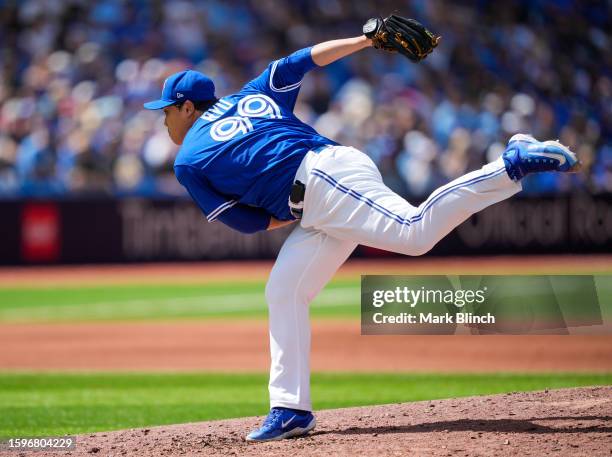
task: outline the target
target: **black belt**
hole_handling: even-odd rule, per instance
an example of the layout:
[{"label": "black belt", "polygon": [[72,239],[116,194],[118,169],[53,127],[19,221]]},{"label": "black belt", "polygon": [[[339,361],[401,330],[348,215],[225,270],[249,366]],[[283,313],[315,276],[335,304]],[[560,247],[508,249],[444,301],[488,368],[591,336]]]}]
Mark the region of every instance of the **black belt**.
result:
[{"label": "black belt", "polygon": [[292,186],[288,204],[290,209],[290,213],[297,219],[301,219],[303,214],[304,199],[305,193],[305,185],[297,179]]}]

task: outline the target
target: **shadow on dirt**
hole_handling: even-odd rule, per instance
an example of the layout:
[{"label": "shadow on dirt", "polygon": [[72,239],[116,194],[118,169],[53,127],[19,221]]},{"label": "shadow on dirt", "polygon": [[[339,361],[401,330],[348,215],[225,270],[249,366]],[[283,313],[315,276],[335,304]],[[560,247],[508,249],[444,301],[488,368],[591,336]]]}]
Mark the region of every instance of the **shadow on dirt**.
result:
[{"label": "shadow on dirt", "polygon": [[[504,432],[537,434],[556,433],[612,433],[612,427],[606,426],[589,425],[584,423],[590,421],[612,421],[612,416],[565,416],[563,417],[554,417],[523,419],[500,419],[476,420],[466,419],[399,426],[359,427],[351,427],[341,430],[315,432],[311,435],[337,434],[344,435],[400,433],[451,432],[463,431],[484,432]],[[532,422],[535,421],[541,422],[558,421],[573,421],[575,425],[549,426]]]}]

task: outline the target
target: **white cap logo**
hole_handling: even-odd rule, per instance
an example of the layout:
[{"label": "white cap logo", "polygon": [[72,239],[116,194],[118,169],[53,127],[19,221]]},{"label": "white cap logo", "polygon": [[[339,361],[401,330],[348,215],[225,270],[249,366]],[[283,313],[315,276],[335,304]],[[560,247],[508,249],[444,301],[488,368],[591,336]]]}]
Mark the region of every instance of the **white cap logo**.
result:
[{"label": "white cap logo", "polygon": [[181,93],[178,93],[177,91],[177,98],[181,98],[185,96]]}]

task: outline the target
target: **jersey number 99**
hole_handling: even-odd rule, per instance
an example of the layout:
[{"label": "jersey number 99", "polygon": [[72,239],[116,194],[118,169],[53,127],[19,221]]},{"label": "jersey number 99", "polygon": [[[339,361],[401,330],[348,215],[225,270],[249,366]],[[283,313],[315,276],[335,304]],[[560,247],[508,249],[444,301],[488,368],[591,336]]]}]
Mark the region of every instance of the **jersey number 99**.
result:
[{"label": "jersey number 99", "polygon": [[237,111],[238,116],[231,116],[217,121],[212,125],[210,133],[211,137],[216,141],[223,142],[231,139],[238,135],[243,135],[255,129],[254,128],[250,118],[261,118],[280,119],[282,118],[280,110],[277,104],[269,97],[263,94],[248,95],[238,102]]}]

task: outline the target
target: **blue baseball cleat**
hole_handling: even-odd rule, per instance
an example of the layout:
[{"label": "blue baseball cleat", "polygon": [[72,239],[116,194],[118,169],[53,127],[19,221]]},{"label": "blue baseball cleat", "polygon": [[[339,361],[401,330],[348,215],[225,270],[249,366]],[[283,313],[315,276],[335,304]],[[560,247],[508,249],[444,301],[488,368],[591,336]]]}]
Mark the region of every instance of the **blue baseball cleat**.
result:
[{"label": "blue baseball cleat", "polygon": [[529,135],[523,134],[516,134],[510,140],[505,151],[502,156],[505,163],[506,169],[511,179],[518,181],[529,173],[550,171],[569,172],[574,172],[578,171],[580,164],[575,154],[566,147],[557,141],[549,141],[541,142]]},{"label": "blue baseball cleat", "polygon": [[301,411],[285,408],[273,407],[261,427],[261,428],[250,433],[245,439],[250,442],[261,442],[278,440],[306,435],[307,433],[315,428],[316,422],[314,415],[310,412]]}]

